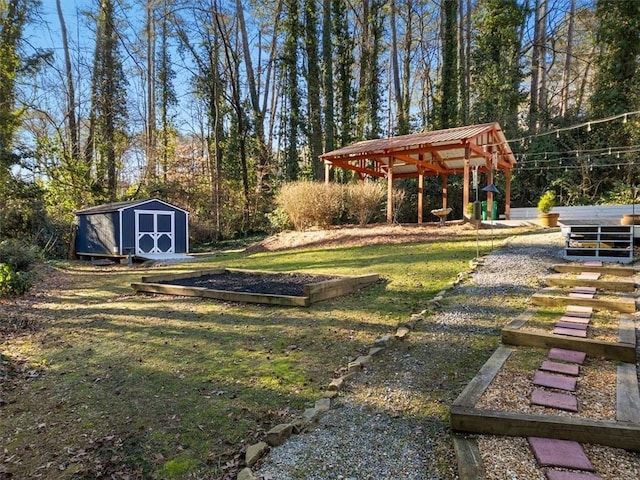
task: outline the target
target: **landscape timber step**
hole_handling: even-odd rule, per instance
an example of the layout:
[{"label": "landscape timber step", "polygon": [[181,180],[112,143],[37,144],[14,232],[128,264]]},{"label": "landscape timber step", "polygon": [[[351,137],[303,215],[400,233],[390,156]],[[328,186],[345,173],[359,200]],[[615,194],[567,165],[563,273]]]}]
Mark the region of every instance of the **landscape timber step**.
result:
[{"label": "landscape timber step", "polygon": [[580,330],[572,328],[555,327],[553,330],[553,335],[562,335],[571,337],[586,338],[587,334],[586,330]]},{"label": "landscape timber step", "polygon": [[573,376],[575,377],[579,375],[580,371],[580,366],[576,364],[570,364],[551,361],[546,359],[541,365],[540,370],[556,373]]},{"label": "landscape timber step", "polygon": [[589,267],[599,267],[603,266],[603,262],[601,261],[587,261],[583,262],[583,265]]},{"label": "landscape timber step", "polygon": [[533,384],[539,386],[563,390],[571,392],[575,392],[577,384],[577,378],[547,372],[540,370],[534,373]]},{"label": "landscape timber step", "polygon": [[635,349],[636,344],[635,335],[635,326],[632,315],[621,315],[619,321],[619,327],[618,342],[611,342],[590,338],[581,338],[558,335],[551,333],[534,331],[523,328],[535,313],[535,309],[530,308],[507,325],[502,329],[501,340],[504,345],[535,347],[546,348],[557,348],[582,352],[592,356],[601,357],[611,360],[634,363],[636,358]]},{"label": "landscape timber step", "polygon": [[578,406],[577,399],[574,395],[562,393],[549,392],[541,389],[533,389],[531,396],[531,404],[565,411],[576,412],[578,411]]},{"label": "landscape timber step", "polygon": [[530,437],[527,439],[536,460],[541,467],[556,467],[593,472],[595,468],[578,442],[558,439],[537,437]]},{"label": "landscape timber step", "polygon": [[[544,282],[551,287],[591,287],[610,292],[633,292],[636,288],[636,283],[632,280],[621,279],[617,280],[603,280],[584,278],[579,277],[575,278],[565,277],[561,274],[544,276]],[[583,272],[584,275],[592,272]]]},{"label": "landscape timber step", "polygon": [[634,313],[636,310],[636,302],[634,298],[619,297],[615,298],[579,298],[561,295],[557,295],[549,293],[536,293],[531,298],[531,304],[538,306],[557,306],[566,305],[589,306],[598,309],[616,311],[623,313]]},{"label": "landscape timber step", "polygon": [[578,263],[565,263],[563,264],[554,264],[551,268],[559,273],[569,273],[592,272],[597,272],[606,275],[610,275],[624,277],[632,277],[638,272],[634,267],[610,265],[596,266],[589,266]]},{"label": "landscape timber step", "polygon": [[549,351],[548,358],[552,360],[559,360],[580,365],[582,365],[586,358],[586,353],[584,352],[570,350],[558,348],[553,348]]},{"label": "landscape timber step", "polygon": [[486,480],[486,472],[478,444],[476,439],[453,433],[452,437],[458,465],[458,474],[459,480]]},{"label": "landscape timber step", "polygon": [[[514,349],[500,345],[494,353],[453,403],[450,412],[451,429],[456,433],[469,433],[523,437],[534,436],[572,440],[582,443],[592,443],[640,452],[640,424],[627,421],[597,420],[573,416],[529,414],[481,409],[475,407],[479,399],[498,373]],[[633,391],[628,394],[633,399]],[[636,397],[634,401],[640,402]]]},{"label": "landscape timber step", "polygon": [[636,365],[629,363],[625,363],[618,366],[617,373],[617,381],[616,420],[622,422],[628,422],[640,424],[640,397]]}]

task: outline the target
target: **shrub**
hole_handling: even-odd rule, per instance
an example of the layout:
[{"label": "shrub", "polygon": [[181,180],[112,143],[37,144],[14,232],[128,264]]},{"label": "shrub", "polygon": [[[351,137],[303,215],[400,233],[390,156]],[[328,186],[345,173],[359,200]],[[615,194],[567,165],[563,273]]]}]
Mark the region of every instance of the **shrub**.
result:
[{"label": "shrub", "polygon": [[360,225],[365,225],[370,222],[379,211],[382,204],[386,196],[386,190],[384,186],[376,182],[365,181],[351,184],[346,187],[345,198],[345,205],[349,217],[355,218]]},{"label": "shrub", "polygon": [[28,274],[14,271],[10,265],[2,263],[0,263],[0,296],[15,294],[23,294],[30,288],[31,284]]},{"label": "shrub", "polygon": [[8,265],[14,272],[26,272],[32,264],[42,260],[43,255],[41,250],[38,246],[15,239],[9,239],[0,242],[0,263]]},{"label": "shrub", "polygon": [[392,199],[391,199],[393,207],[393,214],[394,216],[393,221],[397,223],[399,215],[407,199],[407,195],[405,190],[401,189],[394,189],[392,193]]},{"label": "shrub", "polygon": [[305,181],[284,184],[281,188],[276,199],[277,204],[287,216],[295,229],[300,230],[313,226],[326,227],[330,225],[334,219],[340,216],[342,211],[342,186],[338,184],[329,184]]},{"label": "shrub", "polygon": [[548,190],[540,197],[537,207],[540,212],[544,214],[549,213],[555,205],[556,195],[554,191]]}]

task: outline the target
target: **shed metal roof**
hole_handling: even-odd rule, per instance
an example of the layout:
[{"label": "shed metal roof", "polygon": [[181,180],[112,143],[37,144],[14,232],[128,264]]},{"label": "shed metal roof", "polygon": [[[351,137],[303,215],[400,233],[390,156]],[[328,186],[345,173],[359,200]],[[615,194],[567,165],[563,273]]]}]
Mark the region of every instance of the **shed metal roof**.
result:
[{"label": "shed metal roof", "polygon": [[383,139],[366,140],[320,155],[323,161],[331,165],[375,176],[385,176],[392,159],[394,177],[416,177],[421,172],[426,175],[461,173],[464,167],[465,153],[468,149],[470,166],[483,170],[491,168],[494,151],[497,158],[497,168],[501,170],[511,169],[517,162],[498,122],[484,124],[459,127],[443,130],[417,133]]},{"label": "shed metal roof", "polygon": [[150,199],[127,201],[108,203],[76,211],[76,215],[86,215],[108,213],[121,211],[125,209],[146,204],[155,201],[187,213],[185,210],[161,200],[154,198]]}]

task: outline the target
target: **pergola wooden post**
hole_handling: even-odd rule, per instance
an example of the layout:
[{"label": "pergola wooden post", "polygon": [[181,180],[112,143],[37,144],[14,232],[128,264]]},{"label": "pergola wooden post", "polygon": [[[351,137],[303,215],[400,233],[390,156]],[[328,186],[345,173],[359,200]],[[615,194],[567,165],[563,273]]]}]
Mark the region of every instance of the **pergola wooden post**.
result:
[{"label": "pergola wooden post", "polygon": [[[487,193],[487,212],[488,218],[490,221],[493,217],[493,192],[489,191]],[[493,172],[492,168],[489,168],[487,172],[487,185],[492,184],[493,182]]]},{"label": "pergola wooden post", "polygon": [[325,182],[327,185],[330,181],[330,174],[331,164],[327,163],[325,163]]},{"label": "pergola wooden post", "polygon": [[424,185],[424,170],[420,167],[418,167],[418,191],[417,219],[417,223],[422,225],[423,221],[423,207]]},{"label": "pergola wooden post", "polygon": [[441,174],[440,177],[441,177],[442,187],[442,209],[446,209],[448,205],[448,176],[445,174]]},{"label": "pergola wooden post", "polygon": [[470,196],[470,147],[467,145],[465,145],[464,161],[463,170],[463,208],[464,210],[469,202]]},{"label": "pergola wooden post", "polygon": [[390,156],[388,161],[387,178],[387,223],[393,223],[393,170],[394,158]]},{"label": "pergola wooden post", "polygon": [[510,209],[511,187],[511,170],[508,168],[505,172],[505,219],[510,220]]}]

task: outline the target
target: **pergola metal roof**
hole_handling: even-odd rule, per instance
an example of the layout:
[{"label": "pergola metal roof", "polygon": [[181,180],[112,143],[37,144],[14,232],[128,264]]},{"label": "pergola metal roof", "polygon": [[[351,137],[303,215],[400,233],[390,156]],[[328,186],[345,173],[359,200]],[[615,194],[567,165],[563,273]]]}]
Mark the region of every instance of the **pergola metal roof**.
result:
[{"label": "pergola metal roof", "polygon": [[465,154],[469,161],[468,168],[478,167],[480,171],[491,170],[494,157],[497,161],[494,167],[498,170],[510,170],[517,162],[499,124],[495,123],[459,127],[443,130],[418,133],[382,139],[366,140],[323,154],[320,158],[328,165],[356,171],[363,175],[385,177],[391,164],[394,178],[441,175],[463,174],[465,165]]}]

